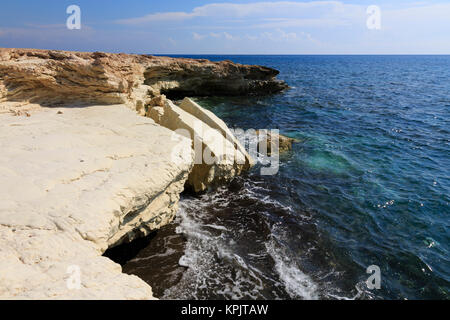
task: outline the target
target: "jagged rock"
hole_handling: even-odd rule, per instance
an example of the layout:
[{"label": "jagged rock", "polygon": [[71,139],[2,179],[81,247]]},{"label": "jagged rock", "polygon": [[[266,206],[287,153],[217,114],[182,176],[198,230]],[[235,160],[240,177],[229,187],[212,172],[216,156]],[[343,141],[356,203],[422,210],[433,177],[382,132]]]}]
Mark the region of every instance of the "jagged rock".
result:
[{"label": "jagged rock", "polygon": [[[228,181],[252,165],[253,161],[223,122],[213,114],[186,98],[179,108],[169,100],[172,96],[266,94],[280,91],[288,86],[275,78],[279,71],[265,67],[240,65],[228,61],[218,62],[139,55],[71,52],[27,49],[0,49],[0,178],[0,195],[0,298],[131,299],[152,298],[151,288],[137,277],[122,274],[120,266],[101,255],[106,249],[142,236],[170,222],[176,213],[179,196],[186,184],[197,192]],[[68,271],[74,265],[81,270],[81,289],[71,290],[67,287]],[[58,106],[71,106],[61,111]]]},{"label": "jagged rock", "polygon": [[165,104],[166,100],[166,96],[164,95],[159,95],[151,100],[148,105],[150,107],[161,106],[162,108]]},{"label": "jagged rock", "polygon": [[22,101],[52,106],[73,104],[125,104],[143,113],[142,108],[146,106],[152,98],[161,94],[166,94],[170,97],[176,96],[233,95],[262,94],[275,93],[288,87],[284,82],[275,79],[279,71],[270,68],[237,64],[228,61],[216,62],[204,60],[158,57],[143,55],[74,52],[27,49],[0,49],[0,102],[9,101]]},{"label": "jagged rock", "polygon": [[228,137],[223,134],[229,131],[225,124],[221,121],[213,114],[189,100],[185,100],[182,104],[185,110],[177,106],[169,100],[166,100],[164,107],[157,107],[149,110],[148,115],[159,124],[172,130],[184,130],[184,132],[178,132],[187,136],[192,139],[192,147],[195,153],[195,159],[194,166],[188,178],[187,185],[197,192],[205,191],[208,187],[215,186],[228,182],[243,171],[249,168],[254,163],[251,158],[232,134]]},{"label": "jagged rock", "polygon": [[[275,134],[270,131],[266,130],[264,131],[260,130],[256,130],[256,135],[257,133],[259,143],[257,147],[259,152],[263,152],[266,151],[266,154],[270,156],[273,150],[272,149],[276,148],[276,140],[278,143],[278,153],[284,153],[292,150],[292,144],[298,142],[296,139],[285,136],[281,134]],[[263,139],[266,139],[266,142],[262,142]]]},{"label": "jagged rock", "polygon": [[[150,119],[136,115],[134,111],[122,106],[97,106],[81,108],[65,108],[63,113],[58,114],[61,110],[44,108],[28,117],[16,117],[10,114],[0,114],[0,181],[0,298],[9,299],[145,299],[152,298],[151,288],[139,278],[121,273],[121,267],[102,255],[107,248],[146,234],[171,221],[176,212],[178,200],[193,163],[193,153],[190,140],[178,135],[156,124]],[[70,289],[67,285],[73,266],[80,269],[81,289]]]},{"label": "jagged rock", "polygon": [[223,120],[219,118],[212,112],[202,107],[195,102],[190,99],[186,97],[180,105],[180,108],[192,115],[203,122],[210,127],[217,130],[231,143],[245,156],[246,163],[243,169],[246,170],[254,165],[254,161],[245,149],[230,130]]}]

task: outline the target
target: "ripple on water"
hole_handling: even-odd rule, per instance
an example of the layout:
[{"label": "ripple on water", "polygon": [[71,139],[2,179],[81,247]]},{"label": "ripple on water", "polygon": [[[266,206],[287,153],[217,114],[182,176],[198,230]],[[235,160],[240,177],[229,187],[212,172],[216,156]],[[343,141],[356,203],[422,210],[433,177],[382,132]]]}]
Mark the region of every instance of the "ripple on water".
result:
[{"label": "ripple on water", "polygon": [[[279,77],[287,81],[291,89],[280,94],[266,97],[202,98],[199,102],[214,112],[230,126],[245,129],[278,128],[301,140],[291,152],[281,157],[280,171],[277,176],[258,177],[257,169],[247,178],[237,179],[235,185],[200,198],[185,197],[174,234],[183,239],[186,250],[179,248],[174,269],[184,270],[158,295],[168,298],[190,297],[205,298],[264,298],[281,299],[304,298],[340,298],[450,299],[450,241],[449,237],[450,179],[449,108],[450,82],[450,56],[289,56],[279,57],[257,56],[223,57],[204,57],[214,60],[230,59],[240,63],[268,65],[281,71]],[[369,292],[365,286],[367,265],[378,264],[382,272],[382,290]]]}]

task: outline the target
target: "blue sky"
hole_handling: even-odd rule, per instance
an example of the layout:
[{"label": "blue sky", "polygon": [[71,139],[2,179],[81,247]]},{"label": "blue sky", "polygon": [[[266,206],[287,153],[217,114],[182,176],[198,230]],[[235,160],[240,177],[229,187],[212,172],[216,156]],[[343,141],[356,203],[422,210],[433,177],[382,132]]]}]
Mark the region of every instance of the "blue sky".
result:
[{"label": "blue sky", "polygon": [[[87,51],[97,51],[164,54],[400,54],[450,54],[450,1],[434,0],[405,0],[387,1],[383,0],[299,1],[259,1],[251,0],[229,1],[223,0],[211,1],[168,0],[164,1],[134,0],[121,1],[93,0],[16,0],[3,3],[0,13],[0,47],[19,47]],[[73,3],[81,8],[81,30],[67,30],[66,25],[67,15],[66,8]],[[367,7],[375,4],[381,9],[381,30],[368,29],[366,22],[368,18]]]}]

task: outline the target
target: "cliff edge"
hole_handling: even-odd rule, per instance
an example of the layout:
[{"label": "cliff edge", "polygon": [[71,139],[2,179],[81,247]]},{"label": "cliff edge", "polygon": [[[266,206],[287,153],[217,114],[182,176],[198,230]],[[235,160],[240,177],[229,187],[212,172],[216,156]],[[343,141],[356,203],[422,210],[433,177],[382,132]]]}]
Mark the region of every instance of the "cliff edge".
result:
[{"label": "cliff edge", "polygon": [[153,299],[151,287],[138,277],[122,274],[120,266],[102,255],[107,249],[149,234],[172,221],[177,211],[180,193],[188,186],[198,192],[227,182],[252,166],[254,162],[224,123],[212,113],[187,98],[178,106],[167,97],[182,95],[233,95],[278,92],[287,86],[275,78],[278,72],[269,68],[242,65],[226,62],[119,54],[71,52],[25,49],[0,49],[0,234],[0,299]]},{"label": "cliff edge", "polygon": [[37,103],[50,106],[67,105],[71,103],[102,104],[124,104],[138,109],[145,108],[154,97],[164,94],[169,98],[182,98],[189,96],[236,95],[266,94],[275,93],[287,88],[286,82],[275,79],[279,72],[274,69],[258,66],[241,65],[230,61],[213,62],[206,60],[159,57],[145,55],[115,54],[98,52],[90,53],[27,49],[0,49],[0,101]]}]

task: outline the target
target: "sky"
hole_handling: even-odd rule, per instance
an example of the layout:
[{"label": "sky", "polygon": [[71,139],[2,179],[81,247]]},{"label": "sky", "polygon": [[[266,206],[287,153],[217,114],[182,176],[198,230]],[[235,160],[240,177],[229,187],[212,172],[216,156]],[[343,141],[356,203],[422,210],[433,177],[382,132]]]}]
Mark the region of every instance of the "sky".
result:
[{"label": "sky", "polygon": [[[237,1],[167,0],[163,1],[143,0],[69,0],[16,0],[3,2],[0,14],[0,47],[9,47],[157,54],[450,54],[450,0],[394,0],[351,0],[329,1],[315,0],[295,1],[274,1],[241,0]],[[66,22],[71,15],[66,12],[69,5],[77,5],[81,12],[81,29],[68,29]]]}]

